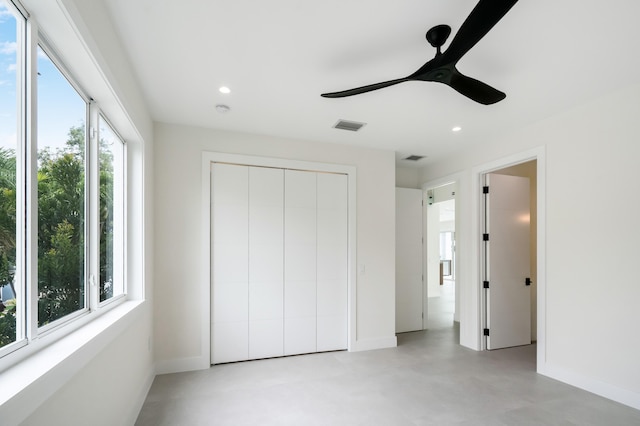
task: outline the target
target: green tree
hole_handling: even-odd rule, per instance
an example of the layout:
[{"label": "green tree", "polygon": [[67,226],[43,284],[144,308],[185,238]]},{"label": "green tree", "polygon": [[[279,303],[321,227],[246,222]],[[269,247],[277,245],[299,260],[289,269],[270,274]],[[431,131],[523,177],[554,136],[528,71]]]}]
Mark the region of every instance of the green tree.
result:
[{"label": "green tree", "polygon": [[100,254],[100,301],[106,300],[113,296],[113,211],[114,207],[113,200],[114,183],[113,170],[113,153],[107,142],[101,139],[100,141],[99,160],[100,203],[99,218]]},{"label": "green tree", "polygon": [[38,157],[39,166],[38,177],[38,289],[39,296],[38,311],[38,324],[43,325],[83,308],[85,304],[84,289],[84,234],[85,230],[84,223],[85,209],[84,126],[70,128],[65,147],[56,149],[54,153],[49,149],[40,151]]},{"label": "green tree", "polygon": [[[15,287],[13,281],[15,272],[16,256],[16,160],[14,151],[0,148],[0,287],[10,286],[15,294]],[[0,348],[16,340],[16,315],[15,298],[4,303],[0,300]]]},{"label": "green tree", "polygon": [[[85,130],[84,125],[70,128],[65,146],[56,149],[46,148],[38,152],[38,323],[41,326],[85,307],[84,285],[85,257]],[[0,148],[0,285],[12,285],[16,259],[16,157],[13,151]],[[101,140],[99,153],[100,209],[99,213],[100,237],[100,301],[113,296],[113,273],[112,269],[113,235],[113,155],[107,143]],[[0,304],[0,347],[14,341],[16,334],[16,299]]]}]

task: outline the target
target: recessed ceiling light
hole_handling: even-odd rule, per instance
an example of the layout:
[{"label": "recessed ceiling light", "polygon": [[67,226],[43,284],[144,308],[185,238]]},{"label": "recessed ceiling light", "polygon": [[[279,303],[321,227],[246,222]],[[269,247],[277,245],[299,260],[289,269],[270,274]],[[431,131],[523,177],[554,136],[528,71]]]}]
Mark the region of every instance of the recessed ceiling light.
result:
[{"label": "recessed ceiling light", "polygon": [[462,128],[460,126],[456,126],[452,128],[453,133],[454,132],[458,132],[462,130]]},{"label": "recessed ceiling light", "polygon": [[232,91],[228,88],[229,87],[223,86],[219,88],[219,91],[224,94],[228,94]]}]

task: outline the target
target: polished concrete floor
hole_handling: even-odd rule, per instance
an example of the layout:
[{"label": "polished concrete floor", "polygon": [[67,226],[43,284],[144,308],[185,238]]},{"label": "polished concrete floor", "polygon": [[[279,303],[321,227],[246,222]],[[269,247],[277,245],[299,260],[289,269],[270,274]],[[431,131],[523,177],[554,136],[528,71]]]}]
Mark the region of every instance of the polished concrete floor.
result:
[{"label": "polished concrete floor", "polygon": [[209,370],[157,376],[137,421],[137,426],[182,425],[608,425],[640,425],[640,411],[622,405],[542,376],[535,373],[535,345],[485,352],[476,352],[457,345],[458,333],[451,321],[442,321],[434,329],[398,335],[398,348],[353,353],[333,352],[213,366]]},{"label": "polished concrete floor", "polygon": [[453,324],[455,309],[455,283],[452,279],[445,278],[442,284],[438,286],[438,290],[436,293],[436,297],[428,297],[427,316],[427,329],[431,330],[445,328],[451,328]]}]

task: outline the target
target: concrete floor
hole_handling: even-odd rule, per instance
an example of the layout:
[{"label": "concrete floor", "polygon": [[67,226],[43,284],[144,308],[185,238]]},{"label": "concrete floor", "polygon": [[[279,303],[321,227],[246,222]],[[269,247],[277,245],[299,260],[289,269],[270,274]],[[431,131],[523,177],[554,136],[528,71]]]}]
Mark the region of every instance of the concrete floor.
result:
[{"label": "concrete floor", "polygon": [[622,405],[537,374],[535,370],[535,345],[485,352],[472,351],[458,345],[458,333],[449,320],[443,318],[435,323],[439,326],[428,330],[398,335],[398,348],[361,352],[334,352],[219,365],[200,371],[157,376],[136,423],[140,426],[179,425],[594,425],[640,425],[640,411]]}]

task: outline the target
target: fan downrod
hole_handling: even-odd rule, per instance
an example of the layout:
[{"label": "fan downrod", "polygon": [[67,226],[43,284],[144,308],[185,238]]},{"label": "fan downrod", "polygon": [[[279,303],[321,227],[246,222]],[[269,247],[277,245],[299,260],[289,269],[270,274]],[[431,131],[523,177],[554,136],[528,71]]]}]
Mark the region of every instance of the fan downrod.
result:
[{"label": "fan downrod", "polygon": [[426,39],[431,45],[437,49],[437,54],[441,54],[441,47],[443,46],[451,32],[451,27],[443,24],[435,26],[428,30],[426,34]]}]

